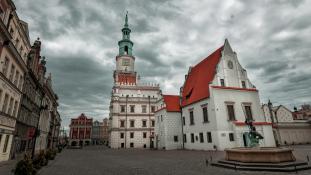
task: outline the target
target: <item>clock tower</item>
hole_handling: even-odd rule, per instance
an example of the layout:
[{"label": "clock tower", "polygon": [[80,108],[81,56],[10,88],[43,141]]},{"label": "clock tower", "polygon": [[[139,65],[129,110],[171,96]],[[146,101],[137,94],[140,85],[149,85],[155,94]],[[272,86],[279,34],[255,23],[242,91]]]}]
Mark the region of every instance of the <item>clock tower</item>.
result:
[{"label": "clock tower", "polygon": [[115,83],[126,84],[136,84],[137,82],[137,75],[135,71],[134,70],[135,56],[134,58],[132,50],[134,43],[130,40],[130,36],[131,30],[128,25],[128,14],[126,14],[125,18],[125,22],[124,26],[121,31],[123,36],[122,38],[123,39],[118,42],[119,48],[119,53],[116,57],[116,69],[114,72],[114,81]]}]

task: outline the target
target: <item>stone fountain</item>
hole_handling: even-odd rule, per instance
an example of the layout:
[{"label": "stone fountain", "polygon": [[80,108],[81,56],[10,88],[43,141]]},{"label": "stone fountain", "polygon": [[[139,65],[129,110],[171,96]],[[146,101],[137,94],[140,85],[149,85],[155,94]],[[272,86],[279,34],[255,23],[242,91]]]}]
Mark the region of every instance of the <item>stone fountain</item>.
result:
[{"label": "stone fountain", "polygon": [[283,171],[287,172],[300,170],[311,169],[307,162],[296,160],[292,149],[288,148],[270,147],[259,147],[259,140],[263,139],[263,136],[257,132],[251,120],[244,121],[249,128],[249,132],[244,133],[246,139],[246,143],[247,147],[241,147],[226,149],[225,150],[226,155],[224,160],[220,160],[216,162],[212,163],[212,165],[222,167],[243,170],[268,171]]}]

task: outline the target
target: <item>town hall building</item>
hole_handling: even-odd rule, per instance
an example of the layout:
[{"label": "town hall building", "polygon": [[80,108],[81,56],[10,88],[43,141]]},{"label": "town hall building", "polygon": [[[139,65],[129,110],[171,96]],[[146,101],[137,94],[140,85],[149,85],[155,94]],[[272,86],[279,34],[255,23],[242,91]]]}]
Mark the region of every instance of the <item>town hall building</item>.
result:
[{"label": "town hall building", "polygon": [[[272,129],[272,123],[266,120],[261,109],[260,101],[258,91],[248,78],[246,70],[241,65],[238,60],[237,55],[232,49],[228,41],[226,39],[224,45],[220,47],[211,54],[196,65],[189,68],[188,74],[185,76],[185,80],[180,90],[179,98],[165,95],[160,96],[157,104],[156,121],[156,134],[158,149],[179,149],[179,148],[199,150],[223,150],[227,148],[238,147],[243,147],[247,145],[247,139],[244,133],[249,131],[248,126],[244,123],[246,119],[252,120],[257,132],[258,132],[265,138],[260,141],[260,146],[275,146],[275,142]],[[180,110],[175,106],[179,106]],[[171,130],[171,132],[166,131]]]},{"label": "town hall building", "polygon": [[131,30],[128,25],[128,17],[126,14],[125,23],[122,32],[123,38],[118,42],[119,48],[119,53],[116,57],[116,67],[113,75],[114,83],[112,90],[110,105],[109,127],[110,140],[108,145],[112,148],[154,148],[154,127],[155,123],[154,119],[154,115],[156,104],[160,90],[159,85],[152,83],[139,83],[139,77],[134,67],[135,63],[135,58],[133,52],[133,47],[134,43],[130,40],[130,36]]}]

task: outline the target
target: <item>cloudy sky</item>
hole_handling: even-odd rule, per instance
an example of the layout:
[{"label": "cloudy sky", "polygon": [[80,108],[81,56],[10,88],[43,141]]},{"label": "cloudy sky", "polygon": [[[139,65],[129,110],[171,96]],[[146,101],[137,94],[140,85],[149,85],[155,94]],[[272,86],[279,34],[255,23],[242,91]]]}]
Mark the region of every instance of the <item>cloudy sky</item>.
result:
[{"label": "cloudy sky", "polygon": [[121,29],[124,23],[124,15],[128,9],[129,13],[129,23],[132,30],[131,38],[134,43],[134,54],[136,58],[136,69],[144,81],[160,83],[163,92],[177,94],[189,66],[194,65],[224,43],[224,39],[228,38],[233,49],[237,52],[241,65],[247,69],[249,77],[260,91],[261,101],[266,103],[269,98],[276,104],[284,104],[292,109],[294,105],[298,105],[311,102],[311,9],[311,1],[274,0],[240,1],[226,0],[222,1],[216,0],[174,0],[170,1],[162,0],[147,1],[143,0],[23,0],[14,0],[19,17],[29,23],[31,43],[39,36],[42,41],[42,55],[47,57],[48,72],[52,72],[53,78],[53,86],[60,99],[60,105],[59,109],[65,126],[69,124],[69,118],[78,116],[82,112],[96,119],[101,119],[108,116],[108,108],[113,80],[112,75],[115,64],[115,57],[118,53],[117,43],[121,38]]}]

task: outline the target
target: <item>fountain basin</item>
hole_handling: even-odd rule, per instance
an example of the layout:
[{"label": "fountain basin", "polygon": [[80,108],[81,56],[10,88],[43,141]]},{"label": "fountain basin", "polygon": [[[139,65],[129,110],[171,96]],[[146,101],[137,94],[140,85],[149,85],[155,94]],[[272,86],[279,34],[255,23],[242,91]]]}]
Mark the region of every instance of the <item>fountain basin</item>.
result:
[{"label": "fountain basin", "polygon": [[273,163],[288,162],[292,162],[296,160],[292,152],[294,150],[287,148],[281,148],[269,147],[251,148],[247,148],[239,147],[237,148],[225,149],[226,155],[226,160],[233,161],[235,161],[247,163]]}]

